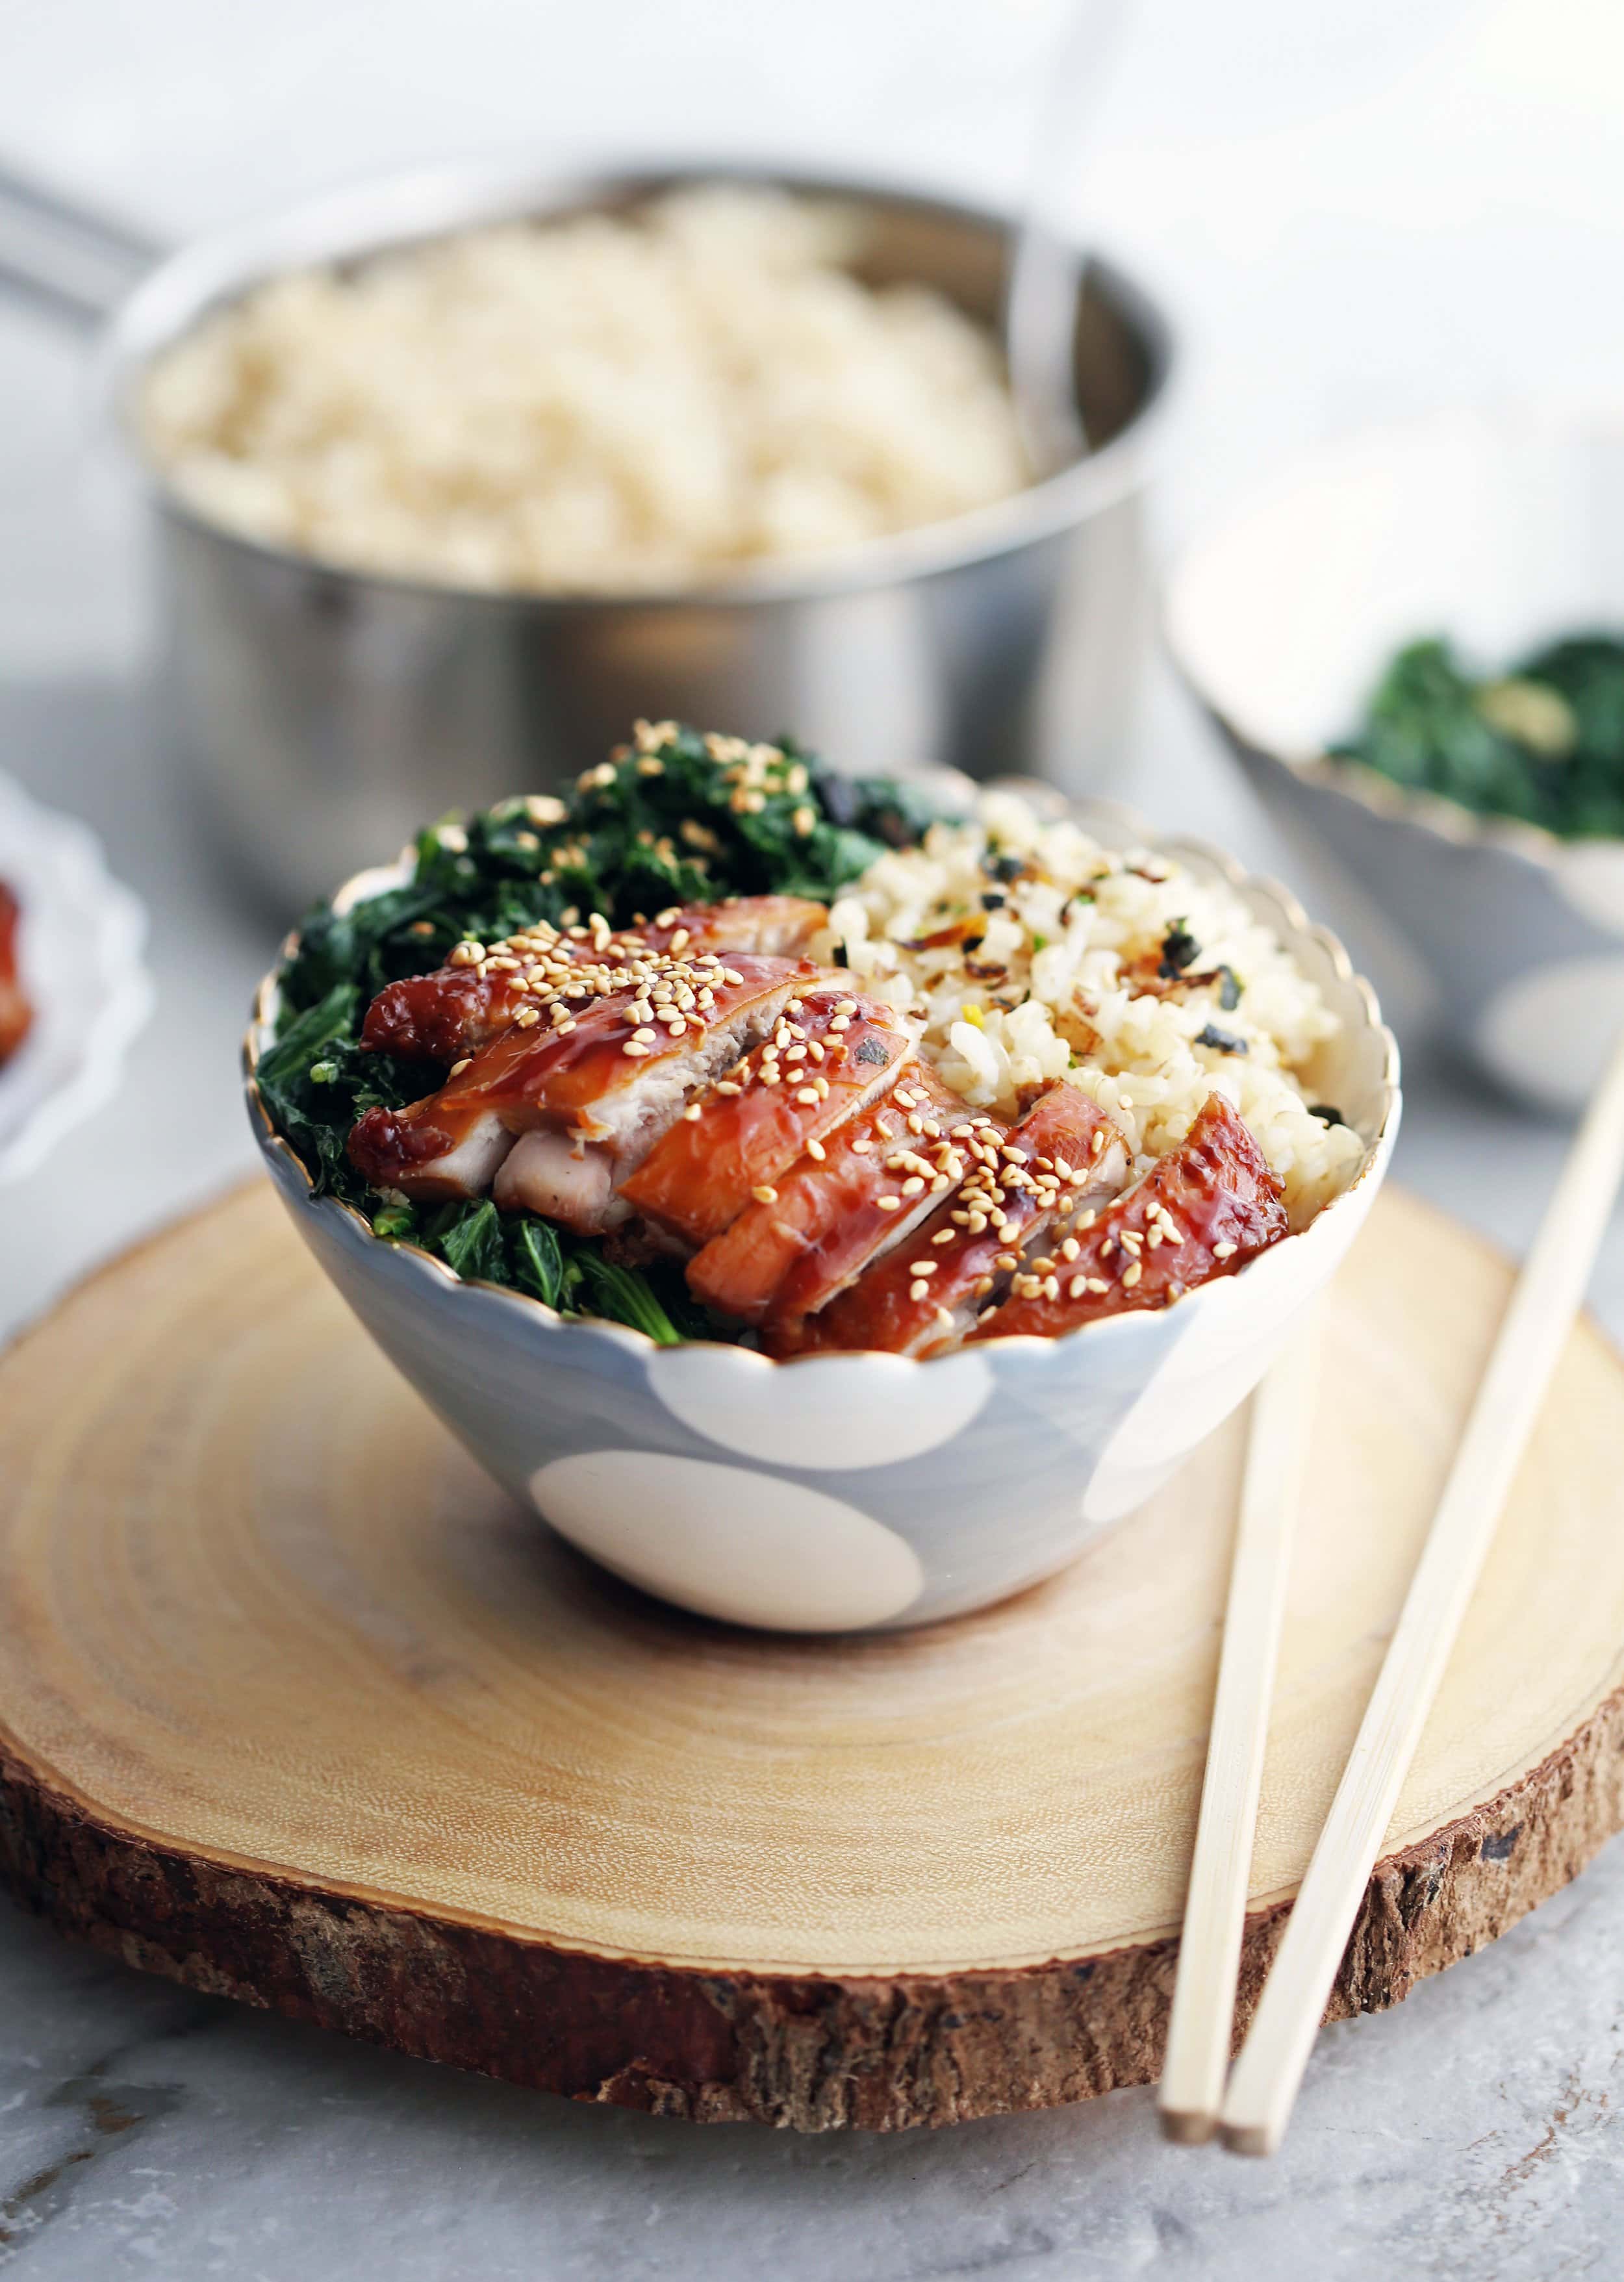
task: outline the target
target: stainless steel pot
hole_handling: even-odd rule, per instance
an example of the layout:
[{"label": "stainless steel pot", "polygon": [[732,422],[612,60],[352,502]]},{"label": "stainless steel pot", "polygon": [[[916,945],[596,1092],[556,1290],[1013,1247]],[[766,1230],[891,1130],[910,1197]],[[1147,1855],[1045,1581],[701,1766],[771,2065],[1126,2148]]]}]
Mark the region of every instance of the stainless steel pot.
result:
[{"label": "stainless steel pot", "polygon": [[[151,358],[215,306],[276,271],[366,254],[499,218],[625,206],[713,168],[567,178],[510,168],[460,168],[393,179],[330,197],[186,248],[132,283],[157,255],[129,234],[0,176],[0,274],[82,318],[107,319],[102,350],[109,406],[155,511],[167,677],[178,739],[222,837],[281,904],[299,904],[400,842],[427,816],[551,784],[600,757],[637,714],[675,717],[758,737],[790,730],[851,771],[944,763],[978,776],[1028,769],[1083,790],[1123,739],[1137,690],[1150,615],[1141,496],[1172,355],[1166,322],[1108,262],[1080,263],[1075,372],[1092,452],[1027,491],[974,513],[825,557],[770,564],[699,590],[618,600],[495,594],[350,572],[242,539],[199,518],[142,454],[133,397]],[[856,203],[870,223],[866,277],[926,280],[986,322],[996,317],[1010,225],[996,214],[882,185],[781,174],[789,187]]]}]

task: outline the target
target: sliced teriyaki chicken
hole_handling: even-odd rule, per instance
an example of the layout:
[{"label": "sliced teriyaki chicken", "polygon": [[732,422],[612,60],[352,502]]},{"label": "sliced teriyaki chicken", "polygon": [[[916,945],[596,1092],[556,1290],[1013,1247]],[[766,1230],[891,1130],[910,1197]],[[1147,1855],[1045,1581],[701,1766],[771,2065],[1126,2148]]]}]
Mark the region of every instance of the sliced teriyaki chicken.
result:
[{"label": "sliced teriyaki chicken", "polygon": [[558,982],[537,983],[499,1036],[455,1065],[441,1090],[405,1109],[370,1109],[350,1133],[349,1156],[371,1184],[419,1199],[478,1194],[494,1180],[498,1205],[528,1207],[585,1233],[600,1232],[629,1215],[613,1191],[679,1116],[688,1098],[772,1030],[783,1006],[820,972],[809,961],[685,950],[579,966]]},{"label": "sliced teriyaki chicken", "polygon": [[596,913],[587,924],[556,928],[543,922],[495,944],[462,943],[439,970],[389,984],[373,998],[361,1033],[363,1046],[404,1057],[447,1063],[476,1051],[507,1027],[539,988],[565,988],[584,971],[625,967],[650,952],[681,954],[740,951],[772,957],[796,956],[827,920],[827,907],[814,901],[783,896],[764,896],[695,907],[671,907],[641,926],[613,932]]},{"label": "sliced teriyaki chicken", "polygon": [[792,1351],[874,1350],[923,1356],[955,1346],[974,1325],[983,1307],[1020,1269],[1024,1250],[1053,1225],[1065,1226],[1119,1188],[1128,1171],[1127,1146],[1117,1125],[1092,1098],[1063,1081],[1046,1092],[1004,1137],[971,1142],[972,1168],[958,1193],[944,1200],[917,1230],[820,1313],[804,1321]]},{"label": "sliced teriyaki chicken", "polygon": [[853,993],[845,976],[832,974],[786,1004],[770,1038],[765,1039],[690,1104],[622,1187],[624,1200],[648,1221],[689,1246],[705,1246],[753,1204],[773,1205],[777,1184],[807,1152],[892,1089],[913,1053],[922,1025],[896,1015],[883,1004]]},{"label": "sliced teriyaki chicken", "polygon": [[18,943],[21,914],[16,897],[4,883],[0,883],[0,1062],[4,1062],[20,1046],[33,1025],[33,1009],[20,978]]},{"label": "sliced teriyaki chicken", "polygon": [[1184,1142],[1156,1162],[1143,1178],[1073,1236],[1073,1241],[1026,1261],[1006,1301],[981,1323],[972,1337],[979,1340],[1021,1335],[1053,1338],[1102,1316],[1165,1307],[1200,1284],[1232,1273],[1289,1231],[1282,1187],[1242,1120],[1221,1094],[1209,1095]]},{"label": "sliced teriyaki chicken", "polygon": [[[779,1179],[772,1200],[754,1200],[688,1265],[688,1285],[704,1303],[752,1323],[766,1323],[768,1349],[794,1337],[804,1316],[822,1307],[877,1257],[913,1230],[964,1176],[971,1162],[964,1144],[977,1130],[1002,1137],[990,1119],[971,1112],[928,1065],[912,1060],[885,1098],[838,1129]],[[897,1195],[899,1175],[908,1193]]]}]

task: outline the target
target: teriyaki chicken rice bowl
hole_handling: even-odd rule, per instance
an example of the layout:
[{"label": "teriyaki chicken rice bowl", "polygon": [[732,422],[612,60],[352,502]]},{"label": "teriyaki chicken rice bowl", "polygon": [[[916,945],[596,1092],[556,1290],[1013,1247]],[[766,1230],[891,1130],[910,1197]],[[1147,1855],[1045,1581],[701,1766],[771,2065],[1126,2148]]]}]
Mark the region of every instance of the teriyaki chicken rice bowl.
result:
[{"label": "teriyaki chicken rice bowl", "polygon": [[1368,1145],[1316,1083],[1340,1027],[1320,990],[1228,881],[1161,852],[1113,848],[1002,789],[942,814],[905,783],[838,780],[795,749],[639,722],[632,742],[582,778],[571,800],[524,799],[424,834],[402,872],[311,917],[281,969],[278,1029],[256,1073],[266,1111],[313,1181],[364,1215],[376,1236],[425,1248],[464,1277],[509,1285],[566,1314],[628,1323],[660,1342],[739,1341],[774,1356],[873,1350],[922,1358],[1019,1336],[1061,1337],[1103,1317],[1168,1308],[1306,1228],[1364,1165]]}]

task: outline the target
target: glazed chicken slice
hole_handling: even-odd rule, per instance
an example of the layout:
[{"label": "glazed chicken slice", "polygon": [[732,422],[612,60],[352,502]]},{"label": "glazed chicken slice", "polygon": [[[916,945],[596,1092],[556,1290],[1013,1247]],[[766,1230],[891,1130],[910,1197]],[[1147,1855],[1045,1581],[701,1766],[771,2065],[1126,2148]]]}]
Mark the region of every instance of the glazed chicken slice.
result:
[{"label": "glazed chicken slice", "polygon": [[739,951],[772,957],[796,956],[828,918],[825,905],[804,898],[765,895],[699,907],[672,907],[642,926],[613,932],[598,914],[587,924],[559,929],[544,923],[493,945],[460,944],[437,971],[390,983],[373,998],[361,1034],[363,1046],[408,1058],[448,1063],[478,1049],[507,1027],[538,987],[565,985],[583,970],[627,968],[650,952],[682,955]]},{"label": "glazed chicken slice", "polygon": [[21,913],[17,899],[8,888],[0,882],[0,1064],[6,1060],[20,1046],[33,1025],[33,1008],[21,981],[18,942]]},{"label": "glazed chicken slice", "polygon": [[1247,1126],[1224,1098],[1210,1095],[1184,1141],[1084,1228],[1074,1229],[1070,1241],[1024,1262],[1006,1300],[971,1335],[980,1340],[1022,1335],[1053,1338],[1103,1316],[1165,1307],[1195,1286],[1236,1271],[1289,1231],[1281,1183],[1267,1164]]},{"label": "glazed chicken slice", "polygon": [[974,1115],[927,1064],[908,1061],[890,1095],[838,1129],[778,1180],[773,1199],[752,1201],[688,1263],[688,1285],[703,1303],[753,1324],[770,1321],[765,1344],[772,1349],[858,1276],[869,1262],[904,1238],[962,1180],[970,1162],[964,1143],[978,1129],[1002,1137],[988,1118]]},{"label": "glazed chicken slice", "polygon": [[613,1189],[677,1118],[688,1098],[772,1030],[785,1005],[819,974],[807,961],[685,951],[642,954],[633,962],[572,970],[561,982],[538,982],[501,1036],[455,1065],[440,1091],[404,1109],[373,1108],[352,1129],[350,1158],[372,1184],[422,1199],[471,1196],[496,1182],[496,1201],[543,1213],[583,1233],[599,1232],[628,1216]]},{"label": "glazed chicken slice", "polygon": [[922,1356],[958,1345],[986,1303],[1020,1269],[1023,1251],[1058,1221],[1064,1222],[1121,1185],[1129,1170],[1125,1141],[1113,1120],[1087,1096],[1064,1081],[1052,1087],[1003,1137],[971,1141],[972,1168],[958,1193],[944,1200],[917,1230],[824,1309],[804,1323],[793,1351],[876,1350]]},{"label": "glazed chicken slice", "polygon": [[621,1188],[625,1200],[643,1218],[688,1246],[702,1246],[727,1229],[751,1203],[771,1207],[777,1199],[776,1184],[809,1152],[817,1153],[837,1129],[891,1090],[913,1053],[921,1025],[897,1016],[883,1004],[852,993],[848,978],[834,974],[787,1004],[772,1034],[692,1102]]}]

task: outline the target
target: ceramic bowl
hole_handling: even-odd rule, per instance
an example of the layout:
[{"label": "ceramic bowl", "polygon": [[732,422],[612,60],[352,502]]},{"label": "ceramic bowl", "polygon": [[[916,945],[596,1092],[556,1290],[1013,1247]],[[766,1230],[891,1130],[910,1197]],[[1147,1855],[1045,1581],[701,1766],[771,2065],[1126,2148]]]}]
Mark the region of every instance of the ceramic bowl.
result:
[{"label": "ceramic bowl", "polygon": [[1187,554],[1169,582],[1165,627],[1178,667],[1281,821],[1328,852],[1423,957],[1446,1035],[1502,1085],[1545,1107],[1571,1110],[1587,1098],[1624,1016],[1624,840],[1561,841],[1538,829],[1403,788],[1371,769],[1327,758],[1325,746],[1353,729],[1385,660],[1405,640],[1438,633],[1455,637],[1468,655],[1498,665],[1555,634],[1624,625],[1624,422],[1527,407],[1454,414],[1355,436],[1301,462]]},{"label": "ceramic bowl", "polygon": [[[1319,1098],[1336,1099],[1367,1145],[1356,1180],[1309,1225],[1232,1277],[1197,1290],[1167,1310],[1104,1320],[1057,1341],[1020,1338],[925,1362],[871,1353],[774,1361],[716,1342],[660,1347],[639,1331],[598,1321],[567,1321],[532,1299],[459,1277],[421,1249],[377,1239],[360,1214],[329,1199],[313,1199],[305,1167],[271,1129],[253,1075],[276,1020],[276,979],[264,983],[244,1048],[250,1113],[273,1179],[301,1237],[379,1346],[493,1477],[586,1553],[643,1589],[706,1616],[781,1631],[830,1632],[915,1626],[991,1603],[1053,1572],[1148,1497],[1250,1392],[1306,1302],[1329,1278],[1357,1233],[1385,1175],[1400,1116],[1396,1050],[1371,994],[1333,936],[1310,925],[1292,896],[1198,843],[1161,839],[1119,810],[1079,803],[1074,813],[1109,845],[1155,844],[1200,870],[1221,872],[1290,946],[1342,1019],[1344,1034],[1313,1076]],[[395,870],[364,874],[343,892],[350,900],[399,880]]]},{"label": "ceramic bowl", "polygon": [[145,911],[134,895],[109,876],[98,841],[81,822],[37,803],[9,779],[0,777],[0,880],[12,889],[20,906],[19,966],[35,1014],[24,1043],[0,1070],[0,1184],[21,1178],[39,1166],[66,1133],[104,1105],[117,1088],[129,1046],[145,1022],[152,1003],[152,984],[142,958],[146,929]]}]

